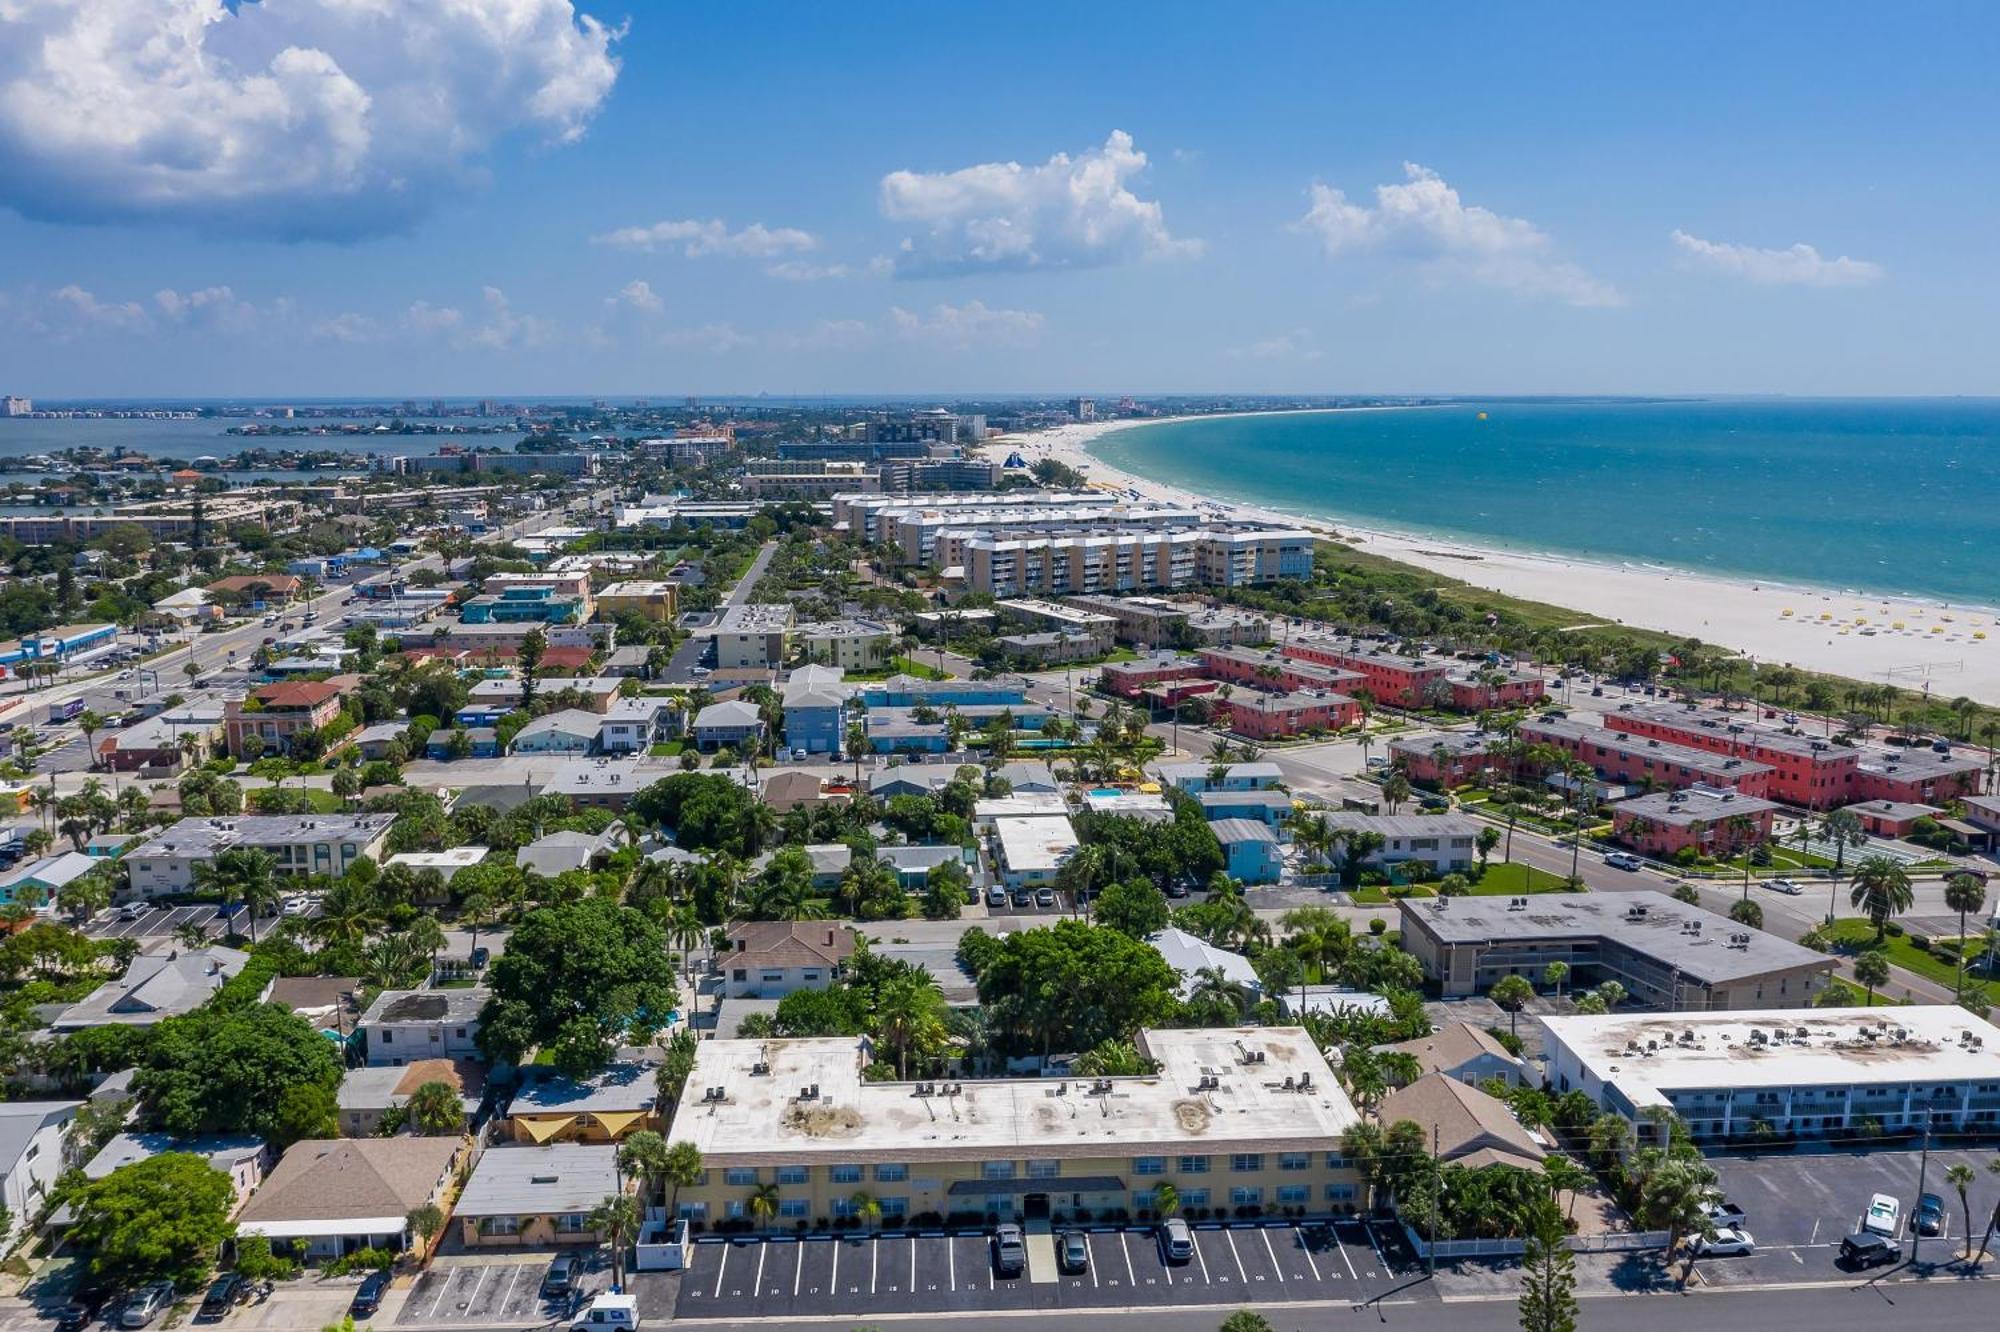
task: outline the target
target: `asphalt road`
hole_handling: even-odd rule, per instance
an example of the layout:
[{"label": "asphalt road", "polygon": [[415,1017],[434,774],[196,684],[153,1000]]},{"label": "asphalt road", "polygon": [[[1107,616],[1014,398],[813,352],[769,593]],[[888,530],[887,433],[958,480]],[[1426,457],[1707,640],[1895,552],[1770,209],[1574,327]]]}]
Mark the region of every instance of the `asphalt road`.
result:
[{"label": "asphalt road", "polygon": [[[662,683],[698,685],[702,680],[693,673],[695,667],[710,663],[711,638],[691,635],[675,649],[664,672],[659,678]],[[741,577],[722,601],[722,606],[733,606],[747,603],[775,552],[776,542],[767,542],[759,550]]]}]

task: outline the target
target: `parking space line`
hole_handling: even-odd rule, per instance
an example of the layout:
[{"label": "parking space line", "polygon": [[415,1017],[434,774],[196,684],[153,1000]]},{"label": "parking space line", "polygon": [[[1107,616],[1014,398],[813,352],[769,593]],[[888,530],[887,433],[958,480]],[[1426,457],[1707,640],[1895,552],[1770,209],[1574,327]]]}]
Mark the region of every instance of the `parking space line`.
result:
[{"label": "parking space line", "polygon": [[720,1246],[721,1252],[721,1259],[718,1264],[715,1285],[711,1297],[719,1299],[730,1249],[734,1246],[726,1241]]},{"label": "parking space line", "polygon": [[759,1297],[763,1294],[762,1277],[765,1263],[770,1247],[769,1243],[764,1241],[758,1241],[758,1259],[756,1271],[753,1278],[753,1298]]},{"label": "parking space line", "polygon": [[1295,1225],[1292,1229],[1294,1237],[1313,1274],[1314,1282],[1319,1282],[1322,1278],[1309,1245],[1301,1227]]},{"label": "parking space line", "polygon": [[482,1287],[485,1276],[493,1270],[492,1265],[481,1267],[466,1301],[466,1310],[469,1315],[475,1313],[476,1298],[478,1290]]},{"label": "parking space line", "polygon": [[449,1291],[456,1273],[448,1273],[440,1284],[440,1291],[427,1317],[435,1319]]},{"label": "parking space line", "polygon": [[838,1268],[839,1252],[844,1242],[837,1235],[832,1242],[833,1255],[829,1283],[828,1293],[833,1294],[838,1292]]},{"label": "parking space line", "polygon": [[917,1251],[918,1242],[914,1234],[911,1238],[909,1290],[913,1295],[916,1291]]},{"label": "parking space line", "polygon": [[1260,1227],[1260,1233],[1263,1239],[1267,1252],[1270,1257],[1279,1283],[1284,1285],[1286,1278],[1284,1272],[1275,1255],[1275,1249],[1271,1242],[1268,1229]]},{"label": "parking space line", "polygon": [[1349,1273],[1351,1279],[1358,1279],[1358,1275],[1347,1253],[1347,1248],[1335,1229],[1329,1227],[1336,1250],[1340,1255]]},{"label": "parking space line", "polygon": [[1128,1283],[1136,1289],[1136,1276],[1129,1247],[1125,1242],[1124,1232],[1119,1232],[1120,1247],[1125,1258],[1128,1274]]},{"label": "parking space line", "polygon": [[[1372,1225],[1364,1223],[1364,1231],[1379,1263],[1385,1270],[1389,1270],[1389,1265],[1376,1238]],[[1371,1269],[1371,1276],[1377,1275]]]},{"label": "parking space line", "polygon": [[805,1246],[802,1242],[798,1244],[793,1293],[795,1299],[798,1294],[802,1280],[803,1260]]},{"label": "parking space line", "polygon": [[1248,1284],[1247,1272],[1245,1269],[1233,1238],[1233,1230],[1225,1228],[1222,1232],[1231,1251],[1231,1256],[1238,1270],[1240,1280],[1246,1287]]},{"label": "parking space line", "polygon": [[[946,1237],[946,1248],[948,1259],[948,1275],[950,1284],[949,1288],[953,1290],[957,1289],[955,1269],[955,1246],[951,1241],[950,1237]],[[873,1296],[875,1289],[873,1276],[871,1272],[871,1294]]]},{"label": "parking space line", "polygon": [[1084,1236],[1086,1252],[1093,1289],[1098,1289],[1099,1281],[1097,1269],[1097,1258],[1091,1245],[1088,1232]]},{"label": "parking space line", "polygon": [[[881,1239],[878,1235],[871,1243],[870,1248],[870,1292],[871,1296],[875,1295],[877,1289],[879,1269],[879,1251]],[[951,1247],[947,1241],[947,1248],[948,1254]]]}]

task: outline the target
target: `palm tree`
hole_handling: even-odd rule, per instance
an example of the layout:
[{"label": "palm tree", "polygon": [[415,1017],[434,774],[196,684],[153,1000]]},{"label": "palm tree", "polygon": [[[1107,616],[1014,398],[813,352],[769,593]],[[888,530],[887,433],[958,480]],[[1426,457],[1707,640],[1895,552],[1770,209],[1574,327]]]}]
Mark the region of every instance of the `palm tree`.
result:
[{"label": "palm tree", "polygon": [[380,900],[373,890],[344,879],[336,882],[323,900],[321,913],[310,922],[313,933],[325,943],[361,943],[384,927],[386,922]]},{"label": "palm tree", "polygon": [[1375,1205],[1375,1194],[1382,1177],[1383,1132],[1379,1125],[1363,1121],[1349,1128],[1342,1137],[1341,1154],[1354,1168],[1364,1187],[1364,1211],[1372,1211]]},{"label": "palm tree", "polygon": [[1546,1158],[1543,1164],[1543,1175],[1553,1194],[1570,1193],[1570,1200],[1565,1215],[1572,1216],[1579,1193],[1593,1184],[1595,1177],[1589,1170],[1568,1156],[1555,1154]]},{"label": "palm tree", "polygon": [[1878,987],[1888,982],[1891,976],[1891,968],[1885,956],[1880,952],[1871,950],[1856,957],[1853,963],[1854,976],[1866,987],[1866,1006],[1872,1006],[1874,993]]},{"label": "palm tree", "polygon": [[1550,963],[1543,969],[1542,978],[1543,983],[1550,987],[1556,997],[1560,998],[1562,985],[1568,979],[1571,969],[1568,963],[1556,961]]},{"label": "palm tree", "polygon": [[197,863],[194,869],[194,883],[199,890],[217,893],[225,905],[237,901],[244,901],[250,920],[250,938],[255,943],[257,915],[264,906],[276,900],[278,891],[275,875],[276,858],[257,848],[237,847],[223,852],[206,862]]},{"label": "palm tree", "polygon": [[747,1209],[754,1220],[762,1226],[768,1226],[778,1213],[781,1201],[779,1186],[774,1183],[758,1184],[752,1191],[747,1201]]},{"label": "palm tree", "polygon": [[657,1132],[650,1130],[640,1130],[629,1135],[619,1147],[617,1161],[621,1169],[641,1182],[644,1188],[644,1196],[648,1202],[658,1193],[657,1184],[665,1175],[668,1149],[665,1139]]},{"label": "palm tree", "polygon": [[462,1132],[464,1127],[464,1108],[459,1092],[445,1081],[428,1081],[414,1090],[405,1104],[406,1120],[423,1136],[441,1136]]},{"label": "palm tree", "polygon": [[638,1232],[641,1217],[637,1202],[631,1195],[620,1193],[606,1197],[589,1213],[587,1227],[603,1236],[611,1249],[613,1286],[623,1287],[625,1250],[627,1239]]},{"label": "palm tree", "polygon": [[1165,1219],[1174,1215],[1180,1210],[1180,1199],[1177,1189],[1171,1183],[1163,1181],[1153,1186],[1153,1209],[1158,1217]]},{"label": "palm tree", "polygon": [[1509,1013],[1510,1036],[1518,1038],[1516,1030],[1519,1011],[1533,998],[1535,993],[1532,983],[1524,977],[1510,974],[1499,979],[1490,990],[1488,997],[1497,1005]]},{"label": "palm tree", "polygon": [[895,1051],[899,1081],[907,1077],[908,1056],[912,1050],[927,1052],[940,1047],[946,1035],[946,1005],[932,978],[926,973],[898,976],[885,983],[877,997],[875,1018],[878,1037],[884,1045]]},{"label": "palm tree", "polygon": [[1894,916],[1909,910],[1914,902],[1914,889],[1906,869],[1901,863],[1885,856],[1876,855],[1865,858],[1857,866],[1851,883],[1850,902],[1872,922],[1878,942],[1884,937],[1888,921]]},{"label": "palm tree", "polygon": [[1972,1229],[1969,1190],[1976,1177],[1976,1172],[1970,1165],[1963,1163],[1953,1163],[1945,1172],[1945,1181],[1955,1189],[1961,1201],[1965,1219],[1964,1258],[1970,1260],[1972,1253]]},{"label": "palm tree", "polygon": [[1234,1021],[1240,1021],[1249,1003],[1249,991],[1243,983],[1230,977],[1219,967],[1205,967],[1198,970],[1186,1001],[1191,1008],[1202,1008],[1232,1015]]},{"label": "palm tree", "polygon": [[1981,878],[1969,873],[1953,873],[1946,879],[1944,898],[1947,908],[1958,912],[1960,920],[1957,992],[1963,993],[1964,987],[1966,933],[1966,918],[1968,914],[1980,912],[1985,903],[1985,885]]},{"label": "palm tree", "polygon": [[872,1230],[879,1224],[883,1211],[881,1201],[864,1191],[856,1191],[848,1200],[849,1214],[859,1218],[865,1228]]},{"label": "palm tree", "polygon": [[682,1140],[673,1143],[668,1147],[662,1161],[661,1177],[670,1187],[667,1214],[670,1219],[677,1215],[678,1192],[685,1187],[691,1187],[699,1182],[705,1168],[700,1150],[690,1141]]},{"label": "palm tree", "polygon": [[1400,805],[1411,797],[1412,787],[1408,777],[1399,770],[1394,770],[1384,780],[1381,787],[1382,798],[1388,806],[1392,816],[1396,813]]},{"label": "palm tree", "polygon": [[1712,1223],[1706,1218],[1705,1207],[1718,1182],[1716,1170],[1699,1160],[1669,1158],[1660,1162],[1640,1181],[1638,1214],[1647,1229],[1666,1229],[1668,1236],[1665,1252],[1670,1263],[1682,1240],[1688,1233],[1712,1233]]}]

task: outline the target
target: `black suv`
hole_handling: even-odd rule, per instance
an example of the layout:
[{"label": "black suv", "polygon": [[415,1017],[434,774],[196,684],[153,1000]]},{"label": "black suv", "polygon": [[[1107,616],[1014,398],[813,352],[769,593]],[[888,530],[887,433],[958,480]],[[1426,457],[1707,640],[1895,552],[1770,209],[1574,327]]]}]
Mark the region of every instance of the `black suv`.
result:
[{"label": "black suv", "polygon": [[233,1304],[239,1301],[246,1285],[242,1277],[232,1272],[218,1277],[208,1289],[195,1315],[197,1321],[215,1321],[221,1319]]},{"label": "black suv", "polygon": [[56,1332],[81,1332],[92,1324],[103,1310],[112,1292],[106,1288],[93,1285],[84,1285],[74,1291],[58,1315],[55,1325]]},{"label": "black suv", "polygon": [[377,1270],[369,1273],[356,1292],[350,1306],[350,1312],[356,1317],[369,1317],[379,1311],[382,1299],[391,1281],[390,1273],[385,1270]]},{"label": "black suv", "polygon": [[1865,1231],[1848,1235],[1841,1240],[1839,1248],[1839,1260],[1842,1265],[1859,1269],[1897,1262],[1902,1258],[1900,1245],[1880,1235]]}]

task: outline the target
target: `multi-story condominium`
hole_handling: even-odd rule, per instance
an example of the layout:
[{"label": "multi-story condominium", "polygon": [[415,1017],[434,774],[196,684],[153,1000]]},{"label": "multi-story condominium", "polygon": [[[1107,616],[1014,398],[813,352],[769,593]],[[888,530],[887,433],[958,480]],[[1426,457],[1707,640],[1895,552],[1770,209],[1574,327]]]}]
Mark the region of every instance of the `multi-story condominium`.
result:
[{"label": "multi-story condominium", "polygon": [[1485,731],[1454,731],[1399,737],[1392,739],[1388,747],[1391,762],[1413,782],[1436,787],[1454,787],[1474,782],[1486,769],[1498,762],[1492,755],[1493,744],[1501,738]]},{"label": "multi-story condominium", "polygon": [[1476,837],[1483,825],[1469,816],[1454,814],[1381,816],[1346,810],[1326,813],[1325,819],[1337,831],[1371,832],[1382,837],[1384,843],[1363,861],[1369,867],[1387,869],[1412,860],[1425,862],[1438,874],[1469,870],[1477,854]]},{"label": "multi-story condominium", "polygon": [[983,459],[898,460],[881,463],[880,486],[885,492],[906,493],[926,491],[985,491],[993,489],[1003,469],[1000,465]]},{"label": "multi-story condominium", "polygon": [[1319,689],[1272,693],[1245,690],[1223,699],[1219,693],[1209,695],[1213,719],[1235,734],[1258,739],[1286,738],[1309,732],[1335,731],[1359,724],[1362,718],[1359,704],[1352,697],[1326,690]]},{"label": "multi-story condominium", "polygon": [[858,1192],[878,1202],[886,1225],[1077,1218],[1123,1210],[1143,1218],[1153,1215],[1160,1184],[1174,1189],[1182,1212],[1252,1216],[1298,1208],[1317,1215],[1346,1211],[1359,1202],[1359,1180],[1341,1142],[1359,1118],[1308,1034],[1299,1028],[1246,1027],[1140,1031],[1138,1052],[1160,1065],[1157,1074],[1094,1079],[909,1082],[868,1078],[869,1046],[856,1038],[703,1041],[669,1133],[670,1145],[688,1141],[700,1151],[706,1172],[678,1194],[681,1215],[715,1224],[753,1221],[752,1194],[770,1185],[779,1193],[773,1229],[850,1218]]},{"label": "multi-story condominium", "polygon": [[865,440],[819,439],[778,444],[778,456],[785,461],[839,461],[874,463],[895,459],[920,459],[929,457],[930,441],[919,439],[869,441]]},{"label": "multi-story condominium", "polygon": [[798,499],[825,500],[843,493],[879,493],[883,488],[882,472],[859,463],[801,462],[782,462],[770,465],[784,470],[748,470],[740,482],[746,494],[765,500]]},{"label": "multi-story condominium", "polygon": [[1204,648],[1197,654],[1202,674],[1215,680],[1275,691],[1327,690],[1344,691],[1349,694],[1367,685],[1368,679],[1357,672],[1319,665],[1283,655],[1274,651],[1234,647]]},{"label": "multi-story condominium", "polygon": [[[859,493],[836,495],[832,501],[832,521],[869,542],[890,540],[895,522],[907,517],[929,516],[939,524],[1001,522],[1007,514],[1036,516],[1053,509],[1083,510],[1132,509],[1100,491],[1053,491],[1025,490],[1009,492],[912,496]],[[917,555],[907,556],[916,563]]]},{"label": "multi-story condominium", "polygon": [[1602,727],[1566,720],[1535,719],[1521,722],[1516,737],[1525,744],[1550,746],[1591,765],[1602,780],[1659,789],[1677,790],[1698,785],[1732,789],[1746,796],[1763,797],[1769,793],[1774,770],[1768,765],[1746,757],[1728,756],[1656,739],[1636,737]]},{"label": "multi-story condominium", "polygon": [[290,751],[294,738],[302,733],[321,729],[341,714],[340,689],[324,681],[299,681],[266,685],[252,692],[246,700],[225,705],[223,725],[229,753],[242,759],[250,750],[249,740],[254,736],[258,754],[284,754]]},{"label": "multi-story condominium", "polygon": [[1983,758],[1971,752],[1880,746],[1850,747],[1761,724],[1744,714],[1668,704],[1619,709],[1604,716],[1611,729],[1667,740],[1715,753],[1747,757],[1771,765],[1774,770],[1769,792],[1775,798],[1812,809],[1827,809],[1853,801],[1883,800],[1938,805],[1977,793],[1985,767]]},{"label": "multi-story condominium", "polygon": [[1136,531],[1094,528],[1018,535],[964,530],[941,531],[936,542],[938,558],[962,569],[965,590],[1001,596],[1051,596],[1188,587],[1199,585],[1246,586],[1299,576],[1310,568],[1312,534],[1267,530],[1252,532],[1203,527],[1183,528],[1145,528]]},{"label": "multi-story condominium", "polygon": [[477,1044],[481,1010],[491,995],[484,987],[452,989],[382,991],[361,1018],[356,1029],[364,1039],[369,1066],[402,1066],[426,1059],[483,1058]]},{"label": "multi-story condominium", "polygon": [[562,596],[575,598],[580,602],[584,619],[589,619],[597,607],[593,599],[591,579],[588,571],[579,570],[574,572],[497,573],[487,576],[480,585],[482,593],[503,595],[515,589],[545,589]]},{"label": "multi-story condominium", "polygon": [[1838,962],[1773,934],[1743,927],[1721,915],[1645,893],[1645,902],[1633,902],[1628,894],[1545,894],[1526,898],[1478,896],[1401,901],[1401,945],[1416,957],[1445,998],[1484,994],[1504,975],[1539,978],[1548,964],[1559,961],[1570,967],[1570,983],[1579,989],[1606,980],[1618,980],[1636,1005],[1673,1010],[1726,1010],[1809,1007]]},{"label": "multi-story condominium", "polygon": [[717,669],[769,668],[781,666],[785,660],[796,612],[790,602],[775,603],[747,603],[729,606],[722,610],[711,625],[699,631],[713,638],[715,645],[715,664]]},{"label": "multi-story condominium", "polygon": [[597,610],[607,615],[634,613],[662,623],[671,622],[677,614],[678,583],[664,580],[627,580],[612,583],[596,595]]},{"label": "multi-story condominium", "polygon": [[1699,784],[1622,801],[1612,806],[1613,836],[1653,857],[1666,858],[1691,848],[1699,855],[1730,855],[1770,841],[1775,811],[1780,807],[1776,802],[1738,792],[1734,789]]},{"label": "multi-story condominium", "polygon": [[1666,1109],[1699,1141],[1739,1138],[1917,1133],[1925,1130],[1990,1134],[2000,1127],[2000,1028],[1958,1006],[1930,1005],[1907,1007],[1602,1015],[1540,1018],[1555,1091],[1581,1090],[1600,1108],[1628,1119],[1642,1144],[1659,1132],[1648,1112]]},{"label": "multi-story condominium", "polygon": [[589,618],[582,598],[542,586],[516,586],[497,593],[483,593],[468,599],[461,608],[461,620],[467,624],[578,624]]},{"label": "multi-story condominium", "polygon": [[1137,698],[1147,689],[1182,681],[1202,681],[1208,678],[1200,660],[1171,654],[1162,655],[1133,661],[1108,663],[1099,670],[1100,683],[1105,690],[1121,698]]},{"label": "multi-story condominium", "polygon": [[1065,654],[1079,657],[1111,652],[1115,642],[1115,621],[1109,616],[1069,605],[1029,598],[997,602],[994,609],[1003,620],[1028,626],[1035,630],[1062,634],[1075,641],[1074,650]]},{"label": "multi-story condominium", "polygon": [[1377,702],[1402,707],[1441,706],[1449,702],[1448,690],[1452,664],[1441,659],[1405,656],[1343,643],[1330,639],[1315,638],[1294,640],[1282,649],[1285,656],[1354,672],[1364,677],[1360,687],[1366,688]]},{"label": "multi-story condominium", "polygon": [[800,623],[793,629],[792,639],[808,662],[834,667],[842,670],[879,671],[888,667],[898,634],[890,624],[859,618],[843,618],[835,620]]},{"label": "multi-story condominium", "polygon": [[362,855],[379,861],[394,817],[391,813],[342,815],[277,815],[184,819],[124,856],[132,898],[149,899],[186,893],[193,885],[195,868],[227,850],[240,847],[256,848],[273,856],[277,873],[342,875]]}]

